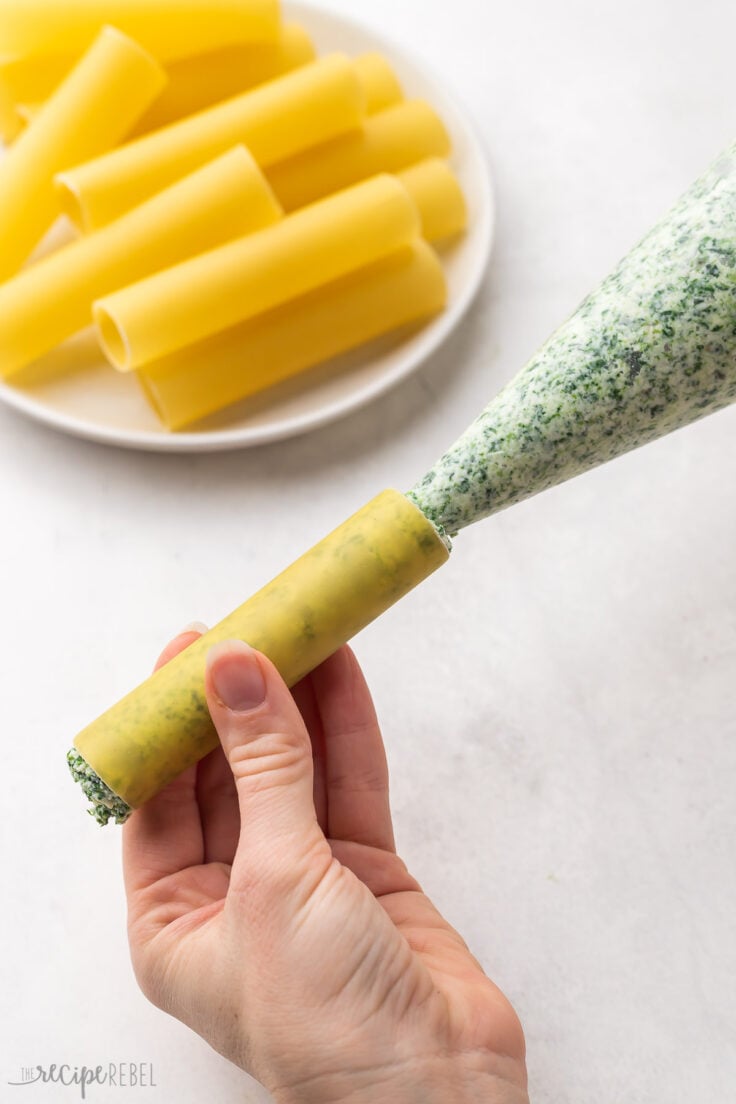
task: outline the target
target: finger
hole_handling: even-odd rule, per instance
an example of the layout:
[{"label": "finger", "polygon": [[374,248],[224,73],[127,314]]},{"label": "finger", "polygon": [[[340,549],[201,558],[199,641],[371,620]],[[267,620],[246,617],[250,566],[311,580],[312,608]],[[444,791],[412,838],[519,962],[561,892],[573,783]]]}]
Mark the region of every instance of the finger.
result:
[{"label": "finger", "polygon": [[154,672],[167,663],[207,631],[207,627],[200,623],[194,623],[187,627],[173,639],[168,643],[161,653],[154,667]]},{"label": "finger", "polygon": [[232,771],[221,746],[218,746],[198,763],[197,770],[196,791],[203,831],[204,847],[204,863],[217,862],[232,864],[235,855],[240,829],[240,819],[237,794]]},{"label": "finger", "polygon": [[420,890],[415,892],[396,892],[382,895],[379,902],[393,923],[406,939],[414,952],[420,956],[427,967],[456,977],[483,974],[483,968],[461,935],[442,915],[430,899]]},{"label": "finger", "polygon": [[323,833],[327,834],[327,803],[325,769],[325,755],[324,736],[321,720],[317,706],[311,675],[308,675],[292,688],[292,693],[309,733],[312,749],[313,785],[313,799],[317,820]]},{"label": "finger", "polygon": [[[203,862],[204,847],[201,822],[196,792],[197,765],[187,769],[144,805],[134,811],[123,827],[123,869],[126,892],[131,894],[150,885],[171,873]],[[162,652],[154,669],[158,670],[202,635],[197,627],[188,628],[171,641]]]},{"label": "finger", "polygon": [[395,844],[390,810],[388,769],[383,741],[369,690],[352,650],[345,645],[311,674],[324,734],[326,762],[325,766],[328,810],[328,838],[348,840],[394,852]]},{"label": "finger", "polygon": [[[234,894],[281,889],[298,886],[316,844],[330,863],[333,857],[317,823],[312,794],[313,784],[311,747],[306,727],[292,696],[271,661],[239,640],[217,643],[208,654],[205,688],[210,712],[235,779],[239,803],[241,830],[230,883]],[[274,906],[282,901],[278,893],[272,895]]]},{"label": "finger", "polygon": [[421,886],[409,872],[403,861],[393,852],[378,849],[349,841],[331,839],[329,842],[334,855],[342,865],[348,869],[378,898],[398,893],[421,892]]}]

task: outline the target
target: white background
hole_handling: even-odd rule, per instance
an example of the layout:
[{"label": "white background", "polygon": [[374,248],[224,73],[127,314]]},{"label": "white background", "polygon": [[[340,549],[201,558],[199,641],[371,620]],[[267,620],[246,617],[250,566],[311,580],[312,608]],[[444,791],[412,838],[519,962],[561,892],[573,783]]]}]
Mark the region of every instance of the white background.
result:
[{"label": "white background", "polygon": [[[331,7],[360,17],[414,50],[466,104],[478,124],[494,166],[499,212],[497,248],[482,294],[462,329],[418,375],[362,413],[307,437],[250,452],[185,457],[127,453],[66,438],[0,410],[0,512],[2,527],[3,874],[2,1101],[73,1100],[73,1090],[7,1087],[25,1064],[152,1061],[157,1090],[95,1090],[92,1101],[260,1102],[266,1096],[189,1031],[147,1004],[136,988],[127,956],[118,829],[97,830],[65,772],[64,754],[76,731],[147,674],[162,644],[193,618],[213,623],[383,486],[408,487],[720,148],[736,136],[732,67],[736,11],[726,0],[516,0],[512,3],[333,0]],[[736,408],[477,525],[458,538],[451,564],[356,640],[386,730],[399,849],[412,870],[514,1003],[526,1028],[532,1099],[538,1104],[733,1100],[735,1073],[734,808],[736,753]]]}]

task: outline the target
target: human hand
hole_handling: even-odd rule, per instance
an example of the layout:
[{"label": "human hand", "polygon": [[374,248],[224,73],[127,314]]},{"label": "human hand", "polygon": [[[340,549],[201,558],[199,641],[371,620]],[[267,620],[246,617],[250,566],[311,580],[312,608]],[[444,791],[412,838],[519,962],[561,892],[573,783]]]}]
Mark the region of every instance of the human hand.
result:
[{"label": "human hand", "polygon": [[[133,814],[122,830],[131,958],[138,982],[151,1002],[191,1027],[216,1050],[263,1082],[279,1104],[380,1101],[392,1104],[522,1104],[527,1101],[523,1033],[511,1005],[483,971],[458,933],[442,918],[395,852],[385,753],[370,694],[351,649],[343,647],[290,692],[269,660],[238,641],[213,646],[208,657],[205,692],[221,745]],[[158,661],[161,666],[198,637],[194,630],[172,640]]]}]

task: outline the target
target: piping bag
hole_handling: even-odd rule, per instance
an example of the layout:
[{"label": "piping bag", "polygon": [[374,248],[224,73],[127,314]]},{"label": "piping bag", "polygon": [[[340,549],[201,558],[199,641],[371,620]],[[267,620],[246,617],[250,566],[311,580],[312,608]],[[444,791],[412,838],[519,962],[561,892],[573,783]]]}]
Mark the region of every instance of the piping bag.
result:
[{"label": "piping bag", "polygon": [[219,743],[204,698],[204,661],[209,647],[219,640],[238,637],[269,656],[290,686],[448,560],[453,537],[468,525],[707,415],[736,400],[736,142],[719,157],[550,338],[408,494],[385,490],[216,626],[81,732],[67,756],[71,772],[92,804],[88,810],[101,825],[113,819],[120,823],[188,766],[204,756]]}]

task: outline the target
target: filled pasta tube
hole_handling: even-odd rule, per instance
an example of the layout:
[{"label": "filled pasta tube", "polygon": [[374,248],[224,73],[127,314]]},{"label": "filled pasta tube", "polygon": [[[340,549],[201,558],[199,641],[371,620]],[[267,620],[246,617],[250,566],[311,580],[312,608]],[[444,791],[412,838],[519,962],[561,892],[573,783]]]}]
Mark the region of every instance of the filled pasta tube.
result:
[{"label": "filled pasta tube", "polygon": [[384,174],[316,203],[267,228],[201,255],[97,301],[92,309],[102,347],[112,363],[123,372],[141,366],[283,303],[389,254],[419,236],[420,224],[417,208],[406,188],[395,178]]},{"label": "filled pasta tube", "polygon": [[73,54],[85,50],[104,24],[113,25],[133,37],[159,58],[165,60],[219,47],[234,42],[271,40],[277,36],[280,18],[278,0],[62,0],[2,0],[0,7],[0,55],[50,54],[67,52]]},{"label": "filled pasta tube", "polygon": [[204,696],[205,656],[214,642],[239,637],[267,655],[290,687],[447,561],[450,547],[417,507],[396,490],[383,491],[246,602],[78,735],[68,756],[70,768],[92,802],[91,812],[102,825],[113,816],[119,823],[184,770],[219,745]]},{"label": "filled pasta tube", "polygon": [[353,63],[341,54],[325,57],[234,98],[129,143],[103,156],[57,176],[64,210],[81,228],[96,229],[235,144],[245,143],[261,166],[272,164],[298,151],[360,126],[364,112],[364,93]]},{"label": "filled pasta tube", "polygon": [[176,431],[216,411],[280,383],[320,363],[406,325],[427,319],[445,307],[447,292],[443,270],[435,252],[426,242],[417,241],[386,258],[196,345],[147,366],[137,373],[145,394],[166,428]]},{"label": "filled pasta tube", "polygon": [[99,231],[75,241],[34,264],[0,286],[0,375],[7,377],[91,322],[93,299],[281,218],[281,210],[259,169],[244,147],[237,147]]},{"label": "filled pasta tube", "polygon": [[292,211],[324,196],[380,172],[395,172],[423,159],[434,156],[445,157],[450,153],[450,138],[441,120],[431,107],[422,100],[401,102],[366,119],[361,128],[266,168],[266,174],[285,211]]},{"label": "filled pasta tube", "polygon": [[62,83],[33,122],[11,147],[0,166],[0,280],[12,275],[26,259],[61,211],[53,181],[55,173],[115,145],[149,105],[165,84],[166,74],[156,61],[134,41],[113,28],[105,28],[79,63]]}]

